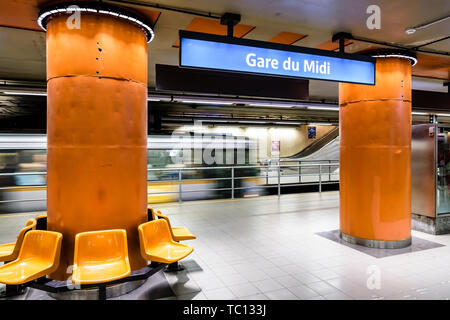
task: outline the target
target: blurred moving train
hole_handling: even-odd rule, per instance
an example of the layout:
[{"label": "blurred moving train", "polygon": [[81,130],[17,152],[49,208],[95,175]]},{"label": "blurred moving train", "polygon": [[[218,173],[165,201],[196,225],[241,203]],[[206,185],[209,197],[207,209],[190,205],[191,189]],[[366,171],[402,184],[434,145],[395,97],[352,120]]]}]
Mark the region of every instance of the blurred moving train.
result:
[{"label": "blurred moving train", "polygon": [[[257,143],[245,137],[221,136],[188,133],[180,136],[172,135],[148,135],[148,203],[171,202],[181,200],[193,200],[227,198],[231,198],[231,171],[230,167],[234,167],[233,172],[235,178],[233,186],[235,198],[242,197],[257,196],[262,194],[260,170],[252,166],[256,166]],[[0,213],[37,211],[46,210],[46,176],[47,146],[46,135],[40,134],[0,134]]]}]

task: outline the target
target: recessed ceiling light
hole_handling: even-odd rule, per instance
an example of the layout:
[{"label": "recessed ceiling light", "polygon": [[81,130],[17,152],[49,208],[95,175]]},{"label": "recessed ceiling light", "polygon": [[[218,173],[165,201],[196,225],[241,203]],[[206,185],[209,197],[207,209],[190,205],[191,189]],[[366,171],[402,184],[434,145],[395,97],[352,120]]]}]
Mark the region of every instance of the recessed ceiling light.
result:
[{"label": "recessed ceiling light", "polygon": [[145,22],[145,19],[135,15],[126,11],[122,11],[120,8],[112,7],[102,3],[80,3],[76,5],[82,8],[74,8],[69,5],[71,4],[58,4],[52,7],[45,9],[41,11],[37,20],[38,25],[46,32],[48,19],[50,19],[53,14],[70,14],[74,11],[85,12],[95,12],[101,14],[111,15],[120,19],[128,20],[137,25],[143,30],[147,38],[147,42],[151,42],[154,37],[154,32],[150,26]]},{"label": "recessed ceiling light", "polygon": [[220,105],[231,105],[232,103],[233,102],[221,101],[217,101],[199,100],[183,100],[180,102],[185,103],[203,104]]},{"label": "recessed ceiling light", "polygon": [[400,53],[381,53],[379,54],[375,54],[371,56],[376,57],[380,57],[387,58],[391,57],[398,58],[404,58],[410,60],[411,64],[411,66],[415,66],[416,65],[418,61],[417,58],[411,55],[404,54]]},{"label": "recessed ceiling light", "polygon": [[267,103],[262,103],[257,102],[253,103],[249,103],[248,105],[254,107],[267,107],[284,108],[291,108],[294,106],[291,104],[285,104]]},{"label": "recessed ceiling light", "polygon": [[328,123],[308,123],[309,126],[327,126],[336,125],[338,124]]},{"label": "recessed ceiling light", "polygon": [[24,91],[3,91],[2,93],[6,95],[18,95],[35,96],[46,96],[47,94],[48,93],[42,92],[34,92],[28,91],[30,92]]},{"label": "recessed ceiling light", "polygon": [[413,28],[409,28],[405,30],[405,34],[406,33],[409,35],[414,34],[416,31],[417,30]]},{"label": "recessed ceiling light", "polygon": [[318,110],[335,111],[339,111],[339,107],[306,107],[307,109],[314,110]]}]

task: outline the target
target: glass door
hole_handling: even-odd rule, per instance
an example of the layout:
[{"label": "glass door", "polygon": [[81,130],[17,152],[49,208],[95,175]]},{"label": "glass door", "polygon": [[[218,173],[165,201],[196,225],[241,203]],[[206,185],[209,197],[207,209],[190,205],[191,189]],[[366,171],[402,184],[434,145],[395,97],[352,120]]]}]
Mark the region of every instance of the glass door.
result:
[{"label": "glass door", "polygon": [[446,214],[450,213],[450,128],[442,127],[438,127],[437,144],[437,164],[436,166],[437,170],[436,193],[437,214]]}]

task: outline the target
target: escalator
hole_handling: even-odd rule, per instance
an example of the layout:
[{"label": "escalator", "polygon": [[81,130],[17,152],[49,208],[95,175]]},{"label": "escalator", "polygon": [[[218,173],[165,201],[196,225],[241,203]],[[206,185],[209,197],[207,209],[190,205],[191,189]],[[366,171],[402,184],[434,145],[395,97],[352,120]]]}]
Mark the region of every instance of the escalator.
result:
[{"label": "escalator", "polygon": [[339,128],[337,127],[330,131],[320,138],[315,141],[299,152],[291,156],[281,158],[285,160],[339,160]]},{"label": "escalator", "polygon": [[[339,151],[340,147],[339,128],[336,127],[301,151],[289,157],[279,158],[283,165],[292,165],[293,167],[285,167],[281,170],[281,174],[286,182],[282,182],[283,186],[283,193],[317,192],[319,184],[318,182],[319,170],[318,164],[322,165],[321,173],[323,181],[322,188],[323,191],[339,190]],[[301,175],[303,176],[297,181],[286,181],[287,176]],[[275,190],[270,190],[269,194],[275,194]],[[295,165],[302,165],[296,169]]]}]

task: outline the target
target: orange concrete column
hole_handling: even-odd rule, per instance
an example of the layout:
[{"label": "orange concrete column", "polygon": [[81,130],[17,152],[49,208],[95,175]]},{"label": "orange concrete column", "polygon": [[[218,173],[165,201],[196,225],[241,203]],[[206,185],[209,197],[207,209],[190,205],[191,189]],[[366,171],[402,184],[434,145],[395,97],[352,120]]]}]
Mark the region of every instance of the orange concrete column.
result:
[{"label": "orange concrete column", "polygon": [[409,60],[405,58],[388,57],[376,59],[376,86],[343,83],[339,84],[340,122],[340,225],[341,237],[345,240],[370,247],[393,248],[408,246],[411,242],[411,65]]},{"label": "orange concrete column", "polygon": [[60,280],[68,278],[67,268],[73,264],[75,234],[80,232],[120,228],[127,231],[130,262],[133,271],[146,266],[146,261],[140,256],[137,226],[147,220],[147,42],[145,34],[139,27],[125,20],[95,13],[82,13],[80,29],[69,29],[66,24],[67,15],[54,16],[47,24],[47,61],[48,103],[47,120],[48,154],[47,206],[48,210],[48,229],[63,233],[63,240],[60,267],[51,277]]}]

